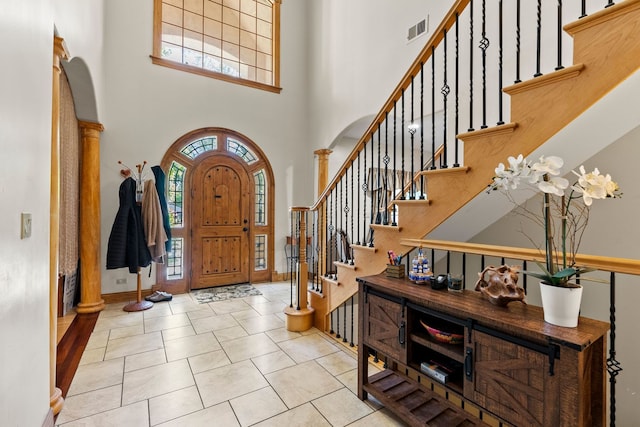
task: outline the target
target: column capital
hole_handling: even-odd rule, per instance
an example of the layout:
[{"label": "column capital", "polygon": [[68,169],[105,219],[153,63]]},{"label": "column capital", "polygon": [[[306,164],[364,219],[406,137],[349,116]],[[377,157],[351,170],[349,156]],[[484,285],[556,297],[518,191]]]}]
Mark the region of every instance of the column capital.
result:
[{"label": "column capital", "polygon": [[79,120],[78,122],[79,126],[83,132],[84,133],[103,132],[104,130],[104,126],[100,123],[95,122],[83,121]]},{"label": "column capital", "polygon": [[333,150],[329,149],[324,148],[326,149],[319,149],[314,151],[314,154],[320,156],[328,156],[333,152],[331,151]]}]

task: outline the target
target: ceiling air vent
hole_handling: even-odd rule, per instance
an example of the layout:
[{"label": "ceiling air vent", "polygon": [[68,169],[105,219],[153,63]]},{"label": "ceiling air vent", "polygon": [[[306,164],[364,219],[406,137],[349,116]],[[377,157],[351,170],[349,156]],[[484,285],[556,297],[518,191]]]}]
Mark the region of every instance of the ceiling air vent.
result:
[{"label": "ceiling air vent", "polygon": [[425,19],[423,19],[416,24],[412,26],[408,29],[408,33],[407,40],[409,42],[413,40],[427,31],[428,27],[428,17]]}]

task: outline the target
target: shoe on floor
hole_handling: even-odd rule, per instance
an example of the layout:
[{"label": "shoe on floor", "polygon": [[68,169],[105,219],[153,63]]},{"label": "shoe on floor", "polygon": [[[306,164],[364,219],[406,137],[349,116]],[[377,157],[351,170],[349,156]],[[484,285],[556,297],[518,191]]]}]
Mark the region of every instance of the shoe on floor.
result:
[{"label": "shoe on floor", "polygon": [[152,294],[146,297],[145,296],[145,300],[152,302],[172,301],[172,295],[168,293],[160,291],[157,291]]}]

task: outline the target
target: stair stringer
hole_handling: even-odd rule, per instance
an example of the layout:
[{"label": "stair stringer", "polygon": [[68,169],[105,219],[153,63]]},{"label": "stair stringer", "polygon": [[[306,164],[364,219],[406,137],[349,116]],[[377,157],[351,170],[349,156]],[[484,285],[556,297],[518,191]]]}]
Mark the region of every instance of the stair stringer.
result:
[{"label": "stair stringer", "polygon": [[[574,61],[578,64],[504,89],[511,97],[511,124],[469,132],[457,136],[464,144],[464,161],[468,169],[459,174],[425,171],[427,178],[427,193],[431,204],[399,202],[399,227],[375,226],[374,250],[364,250],[354,246],[356,268],[344,268],[338,265],[338,279],[328,292],[328,313],[333,310],[358,291],[356,278],[383,272],[386,266],[388,249],[400,254],[408,250],[399,243],[400,239],[423,238],[485,189],[494,173],[495,166],[500,162],[505,162],[508,156],[529,155],[640,68],[640,0],[627,0],[564,27],[574,37]],[[579,141],[567,141],[567,149],[579,150]]]}]

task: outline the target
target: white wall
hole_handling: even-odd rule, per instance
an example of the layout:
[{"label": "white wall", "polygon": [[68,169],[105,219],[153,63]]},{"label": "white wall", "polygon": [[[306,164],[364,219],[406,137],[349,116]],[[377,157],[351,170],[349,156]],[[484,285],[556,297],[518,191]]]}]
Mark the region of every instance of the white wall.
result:
[{"label": "white wall", "polygon": [[[4,164],[0,171],[0,198],[3,202],[0,226],[0,293],[2,300],[0,307],[0,405],[0,426],[40,426],[44,420],[49,408],[49,203],[50,186],[49,179],[50,164],[53,25],[50,0],[26,0],[18,2],[2,0],[0,4],[0,39],[5,41],[3,49],[3,65],[0,69],[0,150]],[[22,212],[32,213],[32,234],[30,238],[20,240],[20,220]]]},{"label": "white wall", "polygon": [[[363,117],[376,114],[387,99],[451,5],[452,1],[428,2],[413,0],[398,2],[379,0],[326,0],[310,2],[309,48],[311,121],[309,135],[314,149],[329,147],[335,138],[352,123]],[[429,33],[408,44],[406,40],[408,28],[427,16],[431,15]]]},{"label": "white wall", "polygon": [[[105,4],[105,48],[103,60],[106,92],[99,102],[100,118],[105,127],[101,142],[102,254],[106,255],[108,238],[118,205],[118,188],[121,182],[118,159],[131,166],[146,160],[151,165],[158,164],[169,146],[184,133],[203,127],[224,127],[240,132],[259,145],[268,158],[274,171],[276,189],[276,270],[287,271],[283,252],[284,237],[289,229],[289,206],[311,204],[313,200],[313,152],[308,146],[306,92],[306,1],[285,1],[281,8],[281,94],[275,94],[183,72],[152,64],[149,56],[152,52],[153,1],[108,0]],[[135,289],[135,278],[124,269],[102,271],[102,293],[120,292]],[[127,285],[116,285],[116,278],[128,277]],[[156,281],[145,276],[145,289]]]}]

